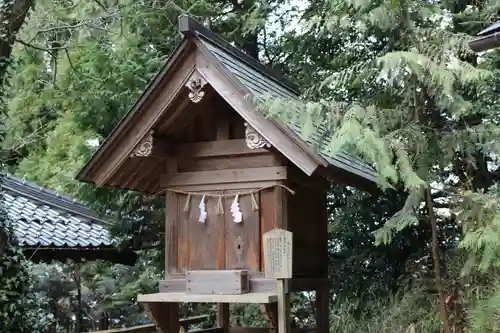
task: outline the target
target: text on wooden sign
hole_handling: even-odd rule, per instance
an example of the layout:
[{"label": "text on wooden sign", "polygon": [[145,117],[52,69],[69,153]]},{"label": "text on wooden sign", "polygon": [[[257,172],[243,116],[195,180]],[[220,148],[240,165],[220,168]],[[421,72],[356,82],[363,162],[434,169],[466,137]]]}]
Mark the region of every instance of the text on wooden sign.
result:
[{"label": "text on wooden sign", "polygon": [[277,228],[268,232],[263,235],[264,253],[264,272],[266,278],[284,279],[288,279],[292,277],[292,253],[293,249],[292,240],[292,232],[282,229]]}]

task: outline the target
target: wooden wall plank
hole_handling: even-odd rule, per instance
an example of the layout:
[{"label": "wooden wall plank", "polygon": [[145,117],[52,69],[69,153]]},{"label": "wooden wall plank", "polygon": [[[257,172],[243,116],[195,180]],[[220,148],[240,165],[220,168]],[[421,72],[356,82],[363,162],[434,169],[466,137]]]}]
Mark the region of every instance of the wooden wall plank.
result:
[{"label": "wooden wall plank", "polygon": [[[328,288],[329,282],[328,278],[293,278],[289,280],[289,289],[291,292],[308,291],[313,291],[324,287]],[[250,292],[255,293],[276,293],[277,287],[276,279],[267,279],[262,276],[251,275],[257,272],[249,272],[250,276]],[[186,288],[186,282],[185,275],[177,279],[165,280],[159,281],[159,292],[162,293],[175,292],[173,293],[185,292]]]},{"label": "wooden wall plank", "polygon": [[254,182],[259,181],[284,180],[287,176],[286,167],[280,167],[268,167],[239,169],[233,169],[210,171],[192,172],[188,172],[164,175],[161,180],[162,186],[166,187],[170,186],[189,185],[214,184]]},{"label": "wooden wall plank", "polygon": [[177,259],[178,245],[178,209],[177,194],[172,192],[166,192],[166,214],[165,237],[165,274],[166,278],[170,277],[172,273],[176,273],[178,265]]},{"label": "wooden wall plank", "polygon": [[276,185],[279,182],[275,180],[268,180],[270,181],[258,182],[232,183],[220,184],[215,183],[215,184],[190,185],[185,185],[169,186],[170,189],[191,192],[210,192],[214,191],[237,190],[241,190],[242,187],[249,188],[254,188],[254,189],[271,187]]},{"label": "wooden wall plank", "polygon": [[177,190],[196,192],[220,191],[229,190],[238,190],[242,188],[242,187],[255,189],[271,187],[276,185],[279,181],[257,181],[255,182],[236,183],[232,183],[218,184],[219,183],[212,184],[190,185],[185,185],[169,186],[169,188]]},{"label": "wooden wall plank", "polygon": [[328,261],[327,244],[327,238],[328,232],[327,228],[326,197],[326,192],[306,185],[296,185],[294,186],[295,195],[289,195],[288,216],[288,220],[289,226],[293,233],[294,254],[293,261],[293,271],[294,277],[303,277],[318,278],[327,276],[327,265],[324,263]]},{"label": "wooden wall plank", "polygon": [[[166,192],[165,195],[166,200],[165,211],[166,220],[165,229],[165,273],[166,277],[170,277],[172,273],[176,273],[178,265],[177,259],[178,247],[178,226],[179,222],[177,194],[172,192]],[[166,162],[165,168],[167,172],[177,172],[177,159],[171,159]]]},{"label": "wooden wall plank", "polygon": [[[243,221],[240,223],[235,223],[230,212],[230,208],[235,198],[231,196],[226,198],[225,208],[226,224],[226,235],[225,239],[226,245],[226,269],[247,269],[255,271],[259,271],[260,267],[260,239],[259,210],[252,210],[252,199],[251,195],[239,196],[239,201],[240,209],[243,215]],[[255,193],[254,197],[259,203],[259,193]]]},{"label": "wooden wall plank", "polygon": [[[228,113],[229,115],[230,111],[229,110],[221,108],[217,105],[216,115],[217,123],[217,128],[216,139],[219,140],[227,140],[229,139],[230,131],[230,126]],[[220,103],[220,100],[217,101]]]},{"label": "wooden wall plank", "polygon": [[187,143],[183,143],[176,146],[176,151],[179,156],[186,157],[204,157],[223,156],[265,153],[269,151],[263,148],[252,149],[247,146],[245,139],[234,139],[232,140],[225,140],[211,141]]},{"label": "wooden wall plank", "polygon": [[189,223],[189,244],[190,242],[189,266],[189,270],[215,269],[224,269],[225,265],[224,225],[224,216],[215,214],[215,210],[217,202],[217,198],[209,198],[205,201],[206,209],[208,216],[204,224],[198,221],[200,212],[198,206],[200,202],[201,198],[197,196],[192,198],[188,223]]},{"label": "wooden wall plank", "polygon": [[[276,217],[276,208],[274,192],[274,188],[270,188],[260,192],[259,209],[260,207],[260,233],[261,235],[273,229],[278,227]],[[260,266],[261,272],[264,268],[263,255],[263,247],[261,241],[260,250]]]},{"label": "wooden wall plank", "polygon": [[[181,273],[185,273],[189,267],[190,259],[190,245],[191,247],[190,238],[190,222],[189,224],[190,215],[189,211],[185,212],[184,208],[188,199],[187,195],[178,194],[177,204],[178,214],[178,228],[177,226],[178,234],[178,242],[177,263],[178,267],[177,272]],[[188,208],[191,209],[196,210],[197,206],[196,199],[194,198],[189,198]]]},{"label": "wooden wall plank", "polygon": [[245,155],[237,157],[220,157],[198,158],[193,158],[185,159],[179,162],[179,172],[211,171],[217,170],[232,169],[254,168],[261,167],[279,166],[283,164],[281,162],[274,154],[266,153],[268,154],[249,155],[251,156]]}]

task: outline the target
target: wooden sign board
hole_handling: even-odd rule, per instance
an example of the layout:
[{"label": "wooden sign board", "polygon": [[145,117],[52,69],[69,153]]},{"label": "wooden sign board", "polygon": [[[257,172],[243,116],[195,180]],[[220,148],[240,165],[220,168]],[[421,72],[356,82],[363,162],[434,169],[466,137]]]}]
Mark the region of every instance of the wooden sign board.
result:
[{"label": "wooden sign board", "polygon": [[266,278],[283,279],[287,279],[292,278],[292,232],[282,229],[277,228],[268,232],[263,235],[264,259],[264,272]]}]

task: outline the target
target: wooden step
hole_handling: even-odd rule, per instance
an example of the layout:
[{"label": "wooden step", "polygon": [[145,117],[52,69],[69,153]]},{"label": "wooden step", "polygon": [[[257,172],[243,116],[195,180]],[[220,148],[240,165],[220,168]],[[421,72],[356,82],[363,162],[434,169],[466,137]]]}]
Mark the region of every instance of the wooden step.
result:
[{"label": "wooden step", "polygon": [[137,299],[138,303],[166,303],[170,302],[177,303],[188,303],[192,302],[209,303],[251,303],[264,304],[277,302],[277,293],[257,293],[253,292],[244,294],[227,294],[223,295],[217,294],[209,295],[211,294],[188,294],[184,292],[172,292],[170,293],[159,293],[138,295]]}]

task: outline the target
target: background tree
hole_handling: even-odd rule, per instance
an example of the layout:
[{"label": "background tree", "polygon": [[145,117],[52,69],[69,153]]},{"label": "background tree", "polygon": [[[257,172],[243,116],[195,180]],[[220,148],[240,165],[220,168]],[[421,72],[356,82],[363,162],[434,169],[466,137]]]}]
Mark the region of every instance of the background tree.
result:
[{"label": "background tree", "polygon": [[6,215],[3,211],[0,215],[0,328],[3,332],[24,333],[32,332],[35,333],[44,333],[50,323],[50,318],[42,311],[41,306],[43,299],[37,298],[30,291],[31,284],[30,265],[20,249],[16,245],[16,241]]},{"label": "background tree", "polygon": [[[96,209],[114,214],[116,222],[113,232],[125,245],[144,249],[140,260],[132,270],[93,263],[82,267],[83,326],[93,328],[100,312],[109,312],[116,326],[143,322],[144,315],[134,302],[137,293],[154,289],[163,269],[163,208],[161,200],[123,191],[99,189],[74,181],[74,175],[124,114],[169,55],[178,40],[176,15],[187,11],[251,55],[289,75],[302,86],[307,107],[291,103],[304,124],[304,136],[314,135],[319,122],[330,128],[322,148],[334,151],[343,147],[360,155],[379,170],[382,188],[392,188],[373,196],[350,188],[332,186],[331,194],[330,248],[332,291],[332,332],[440,332],[442,327],[455,332],[498,332],[494,318],[498,313],[498,189],[497,148],[498,50],[479,56],[468,51],[467,38],[498,17],[497,3],[470,1],[451,2],[397,1],[309,1],[303,4],[273,1],[111,1],[39,2],[16,39],[11,87],[7,92],[7,135],[1,146],[8,151],[9,171],[92,204]],[[293,308],[298,326],[313,321],[312,295],[296,295]],[[52,294],[45,297],[69,300],[61,322],[74,315],[74,286],[72,267],[64,266],[64,275],[68,277],[68,296]],[[257,309],[233,307],[235,322],[260,323]],[[284,117],[282,105],[274,103],[270,113]],[[185,308],[187,315],[196,311],[212,313],[210,308]]]}]

